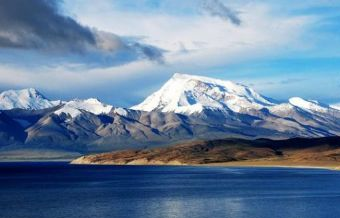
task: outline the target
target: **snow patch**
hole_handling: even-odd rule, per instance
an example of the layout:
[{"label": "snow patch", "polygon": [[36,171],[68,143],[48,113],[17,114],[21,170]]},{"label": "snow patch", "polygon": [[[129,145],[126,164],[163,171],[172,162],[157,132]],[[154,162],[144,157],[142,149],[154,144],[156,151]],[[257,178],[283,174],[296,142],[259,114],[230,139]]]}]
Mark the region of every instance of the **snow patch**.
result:
[{"label": "snow patch", "polygon": [[289,99],[289,103],[294,106],[298,107],[302,109],[307,110],[319,112],[323,112],[325,113],[329,111],[329,106],[325,105],[321,105],[319,102],[312,100],[306,100],[299,97],[294,97]]},{"label": "snow patch", "polygon": [[123,108],[119,108],[121,107],[117,108],[114,109],[114,113],[116,113],[122,116],[127,116],[128,114],[127,110],[126,110]]},{"label": "snow patch", "polygon": [[338,104],[330,105],[331,108],[338,110],[340,110],[340,103]]}]

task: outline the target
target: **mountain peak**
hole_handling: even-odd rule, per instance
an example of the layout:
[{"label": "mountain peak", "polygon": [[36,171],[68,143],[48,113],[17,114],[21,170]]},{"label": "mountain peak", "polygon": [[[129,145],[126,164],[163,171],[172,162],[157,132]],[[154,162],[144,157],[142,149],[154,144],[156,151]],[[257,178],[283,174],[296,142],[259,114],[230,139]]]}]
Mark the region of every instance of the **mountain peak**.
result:
[{"label": "mountain peak", "polygon": [[12,89],[4,91],[1,94],[3,95],[5,94],[10,95],[8,94],[18,95],[35,96],[41,95],[42,96],[43,96],[39,91],[34,88],[26,88],[24,89],[17,89],[19,90]]},{"label": "mountain peak", "polygon": [[13,90],[11,91],[24,92],[36,95],[40,94],[41,95],[39,91],[34,88],[28,88],[24,89],[18,90]]},{"label": "mountain peak", "polygon": [[252,108],[260,109],[265,106],[275,104],[248,87],[237,83],[207,77],[176,73],[165,83],[161,89],[149,96],[145,101],[131,108],[135,110],[152,111],[156,110],[164,112],[173,112],[185,114],[199,113],[204,109],[217,109],[222,111],[226,111],[230,110],[238,112],[241,110]]},{"label": "mountain peak", "polygon": [[76,117],[81,114],[81,110],[84,110],[97,115],[102,114],[109,113],[113,107],[114,106],[104,104],[97,99],[95,98],[91,98],[83,100],[77,99],[76,99],[66,102],[63,107],[62,107],[53,113],[59,115],[62,113],[69,114],[72,118]]},{"label": "mountain peak", "polygon": [[42,95],[40,92],[33,88],[26,88],[28,89],[14,90],[8,90],[1,93],[0,94],[0,110],[8,110],[16,108],[35,110],[43,109],[55,106],[61,103],[59,102],[61,101],[51,101]]},{"label": "mountain peak", "polygon": [[194,75],[190,74],[178,73],[174,73],[170,80],[178,80],[184,81],[195,80],[209,83],[218,84],[222,84],[226,85],[227,84],[236,86],[236,85],[240,86],[244,86],[243,85],[235,83],[231,81],[227,80],[222,80],[208,77],[204,76]]}]

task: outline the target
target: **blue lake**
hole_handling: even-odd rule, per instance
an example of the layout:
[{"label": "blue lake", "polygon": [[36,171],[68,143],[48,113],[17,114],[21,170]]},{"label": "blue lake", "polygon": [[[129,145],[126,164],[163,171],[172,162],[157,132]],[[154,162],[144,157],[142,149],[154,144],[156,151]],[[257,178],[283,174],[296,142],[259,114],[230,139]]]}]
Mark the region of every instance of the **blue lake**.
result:
[{"label": "blue lake", "polygon": [[311,169],[263,168],[193,167],[143,166],[77,166],[64,163],[0,163],[0,218],[38,218],[42,217],[51,218],[118,218],[130,217],[143,218],[173,218],[177,217],[206,218],[224,217],[237,218],[293,218],[340,218],[340,172],[327,170]]}]

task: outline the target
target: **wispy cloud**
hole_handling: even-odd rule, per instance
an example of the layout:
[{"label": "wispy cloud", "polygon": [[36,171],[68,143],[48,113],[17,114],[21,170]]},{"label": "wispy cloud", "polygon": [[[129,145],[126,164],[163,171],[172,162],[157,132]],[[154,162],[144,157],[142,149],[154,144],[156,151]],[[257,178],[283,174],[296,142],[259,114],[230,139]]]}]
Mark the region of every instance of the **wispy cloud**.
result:
[{"label": "wispy cloud", "polygon": [[307,80],[307,78],[288,78],[283,80],[282,80],[278,83],[285,85],[285,84],[289,85],[293,83],[299,83],[303,82]]},{"label": "wispy cloud", "polygon": [[154,46],[148,45],[138,41],[131,41],[112,33],[100,31],[80,24],[72,18],[62,14],[59,0],[2,0],[0,6],[0,48],[7,49],[14,49],[44,51],[50,54],[61,53],[71,53],[75,54],[94,53],[107,56],[107,58],[118,57],[113,53],[123,53],[129,56],[129,60],[145,58],[154,61],[163,62],[163,51]]},{"label": "wispy cloud", "polygon": [[203,9],[212,16],[215,16],[230,22],[235,25],[239,26],[241,24],[241,20],[238,15],[238,13],[225,5],[220,1],[218,0],[204,0],[203,3]]}]

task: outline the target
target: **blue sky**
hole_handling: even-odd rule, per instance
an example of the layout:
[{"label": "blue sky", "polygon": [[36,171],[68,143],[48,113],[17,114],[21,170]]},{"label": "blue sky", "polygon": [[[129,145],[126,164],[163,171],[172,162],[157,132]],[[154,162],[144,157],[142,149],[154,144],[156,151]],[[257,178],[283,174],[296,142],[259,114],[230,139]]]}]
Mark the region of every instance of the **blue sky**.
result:
[{"label": "blue sky", "polygon": [[[0,10],[7,11],[15,7],[17,12],[0,16],[0,90],[35,87],[52,99],[59,98],[66,99],[96,97],[107,103],[127,107],[138,103],[158,88],[176,72],[200,75],[235,81],[251,86],[264,95],[281,100],[286,100],[291,97],[298,96],[327,103],[336,103],[340,101],[340,0],[299,1],[287,0],[141,0],[102,0],[95,3],[91,0],[66,0],[62,1],[29,0],[34,2],[30,7],[23,7],[19,0],[3,0],[7,3],[0,6]],[[45,7],[44,14],[40,11]],[[39,16],[44,16],[43,22]]]}]

